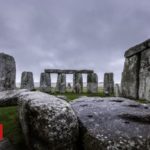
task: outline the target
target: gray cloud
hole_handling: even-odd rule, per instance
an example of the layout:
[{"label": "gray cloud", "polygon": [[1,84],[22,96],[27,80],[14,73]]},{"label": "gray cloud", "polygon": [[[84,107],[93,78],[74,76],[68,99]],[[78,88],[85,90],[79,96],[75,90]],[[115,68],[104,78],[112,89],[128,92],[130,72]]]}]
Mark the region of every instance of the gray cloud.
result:
[{"label": "gray cloud", "polygon": [[149,0],[128,0],[124,1],[120,0],[43,0],[0,0],[0,48],[3,52],[11,54],[15,57],[17,64],[17,79],[19,82],[21,72],[25,70],[33,71],[36,81],[38,81],[40,73],[46,68],[55,68],[94,69],[99,75],[99,80],[103,81],[103,73],[111,71],[115,72],[115,78],[116,82],[120,82],[121,73],[123,69],[124,55],[125,50],[134,45],[148,38],[150,34],[149,26],[150,22],[150,4]]}]

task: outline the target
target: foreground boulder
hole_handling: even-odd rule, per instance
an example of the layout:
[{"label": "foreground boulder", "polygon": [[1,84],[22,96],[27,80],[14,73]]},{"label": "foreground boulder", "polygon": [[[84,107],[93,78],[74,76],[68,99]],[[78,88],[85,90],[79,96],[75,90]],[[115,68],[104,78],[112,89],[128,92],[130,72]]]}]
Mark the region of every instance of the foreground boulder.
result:
[{"label": "foreground boulder", "polygon": [[94,98],[84,97],[79,99],[78,99],[71,103],[72,107],[76,113],[78,117],[80,124],[80,141],[81,145],[80,145],[82,150],[150,150],[150,109],[149,105],[136,103],[137,102],[122,98]]},{"label": "foreground boulder", "polygon": [[22,129],[25,136],[25,139],[29,148],[33,150],[50,150],[48,149],[55,150],[76,150],[76,143],[78,136],[78,123],[77,118],[74,113],[74,112],[69,104],[63,100],[60,99],[54,96],[53,96],[39,92],[24,92],[19,98],[19,116],[21,124]]},{"label": "foreground boulder", "polygon": [[12,56],[2,53],[0,53],[0,91],[9,90],[15,89],[16,87],[16,82],[15,84],[16,78],[16,64],[14,58]]}]

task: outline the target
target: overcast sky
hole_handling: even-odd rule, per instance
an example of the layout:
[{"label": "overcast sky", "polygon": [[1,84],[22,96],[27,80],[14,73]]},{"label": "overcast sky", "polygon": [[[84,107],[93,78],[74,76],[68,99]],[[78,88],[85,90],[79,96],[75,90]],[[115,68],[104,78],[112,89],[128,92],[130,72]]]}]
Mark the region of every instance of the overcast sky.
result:
[{"label": "overcast sky", "polygon": [[17,64],[17,81],[20,81],[20,76],[22,71],[32,71],[34,75],[35,81],[39,81],[40,74],[45,68],[62,69],[93,69],[99,75],[99,81],[103,81],[103,72],[114,72],[116,82],[120,82],[121,77],[121,73],[123,69],[124,57],[124,52],[132,46],[149,38],[150,36],[150,0],[0,0],[0,51],[14,56]]}]

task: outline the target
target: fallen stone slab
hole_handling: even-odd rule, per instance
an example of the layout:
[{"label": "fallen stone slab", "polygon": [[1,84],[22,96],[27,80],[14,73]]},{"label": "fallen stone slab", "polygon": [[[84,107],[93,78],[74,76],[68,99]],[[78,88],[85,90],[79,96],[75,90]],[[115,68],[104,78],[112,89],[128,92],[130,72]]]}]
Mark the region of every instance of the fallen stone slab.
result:
[{"label": "fallen stone slab", "polygon": [[9,90],[0,92],[0,107],[5,106],[13,106],[17,105],[18,97],[19,97],[21,93],[28,91],[27,89],[23,89],[19,90]]},{"label": "fallen stone slab", "polygon": [[111,97],[113,98],[101,98],[95,97],[91,98],[87,97],[83,97],[78,99],[71,103],[72,107],[76,113],[79,120],[80,125],[79,129],[80,131],[80,141],[82,150],[150,150],[150,106],[147,104],[141,104],[134,101],[128,100],[130,99]]},{"label": "fallen stone slab", "polygon": [[76,150],[78,135],[78,123],[77,118],[73,110],[70,105],[70,104],[65,101],[54,96],[49,95],[41,92],[24,92],[19,98],[19,117],[23,133],[25,137],[26,142],[29,148],[35,150],[46,150],[50,149],[55,150]]},{"label": "fallen stone slab", "polygon": [[4,139],[1,141],[0,142],[0,150],[15,150],[13,146],[8,139],[4,138],[6,139]]}]

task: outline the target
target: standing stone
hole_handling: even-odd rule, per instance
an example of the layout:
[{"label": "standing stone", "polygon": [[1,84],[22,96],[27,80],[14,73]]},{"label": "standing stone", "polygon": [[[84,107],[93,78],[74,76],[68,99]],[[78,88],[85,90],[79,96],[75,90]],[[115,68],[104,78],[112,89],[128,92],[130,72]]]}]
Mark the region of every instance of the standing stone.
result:
[{"label": "standing stone", "polygon": [[122,96],[125,97],[137,99],[138,97],[138,84],[139,80],[138,78],[139,74],[138,70],[140,63],[139,64],[140,59],[138,55],[135,55],[125,59],[124,69],[122,75],[121,87],[122,91]]},{"label": "standing stone", "polygon": [[70,89],[72,88],[71,83],[68,83],[68,84],[67,88]]},{"label": "standing stone", "polygon": [[66,91],[66,74],[62,73],[59,73],[58,76],[57,80],[56,91],[60,93],[65,93]]},{"label": "standing stone", "polygon": [[139,78],[139,99],[143,99],[150,100],[150,49],[146,49],[148,50],[142,52],[141,55],[141,59],[140,57],[141,62],[140,63]]},{"label": "standing stone", "polygon": [[105,73],[104,76],[104,91],[105,95],[109,95],[110,96],[114,94],[114,80],[113,73]]},{"label": "standing stone", "polygon": [[61,77],[61,73],[58,73],[56,86],[56,90],[54,91],[59,92],[60,92],[59,88],[60,90]]},{"label": "standing stone", "polygon": [[75,93],[79,93],[83,92],[83,78],[81,73],[74,73],[73,78],[73,83],[74,91]]},{"label": "standing stone", "polygon": [[120,95],[120,88],[119,84],[115,84],[115,88],[114,91],[115,97],[119,97]]},{"label": "standing stone", "polygon": [[41,73],[40,80],[40,87],[41,91],[46,92],[50,92],[51,90],[51,79],[49,73]]},{"label": "standing stone", "polygon": [[98,93],[98,77],[96,73],[89,73],[87,76],[87,91],[90,93]]},{"label": "standing stone", "polygon": [[32,90],[34,89],[34,85],[33,74],[32,72],[24,72],[22,73],[21,82],[21,89],[25,89]]},{"label": "standing stone", "polygon": [[15,89],[16,87],[16,64],[14,58],[12,56],[2,53],[0,53],[0,91],[9,90]]}]

